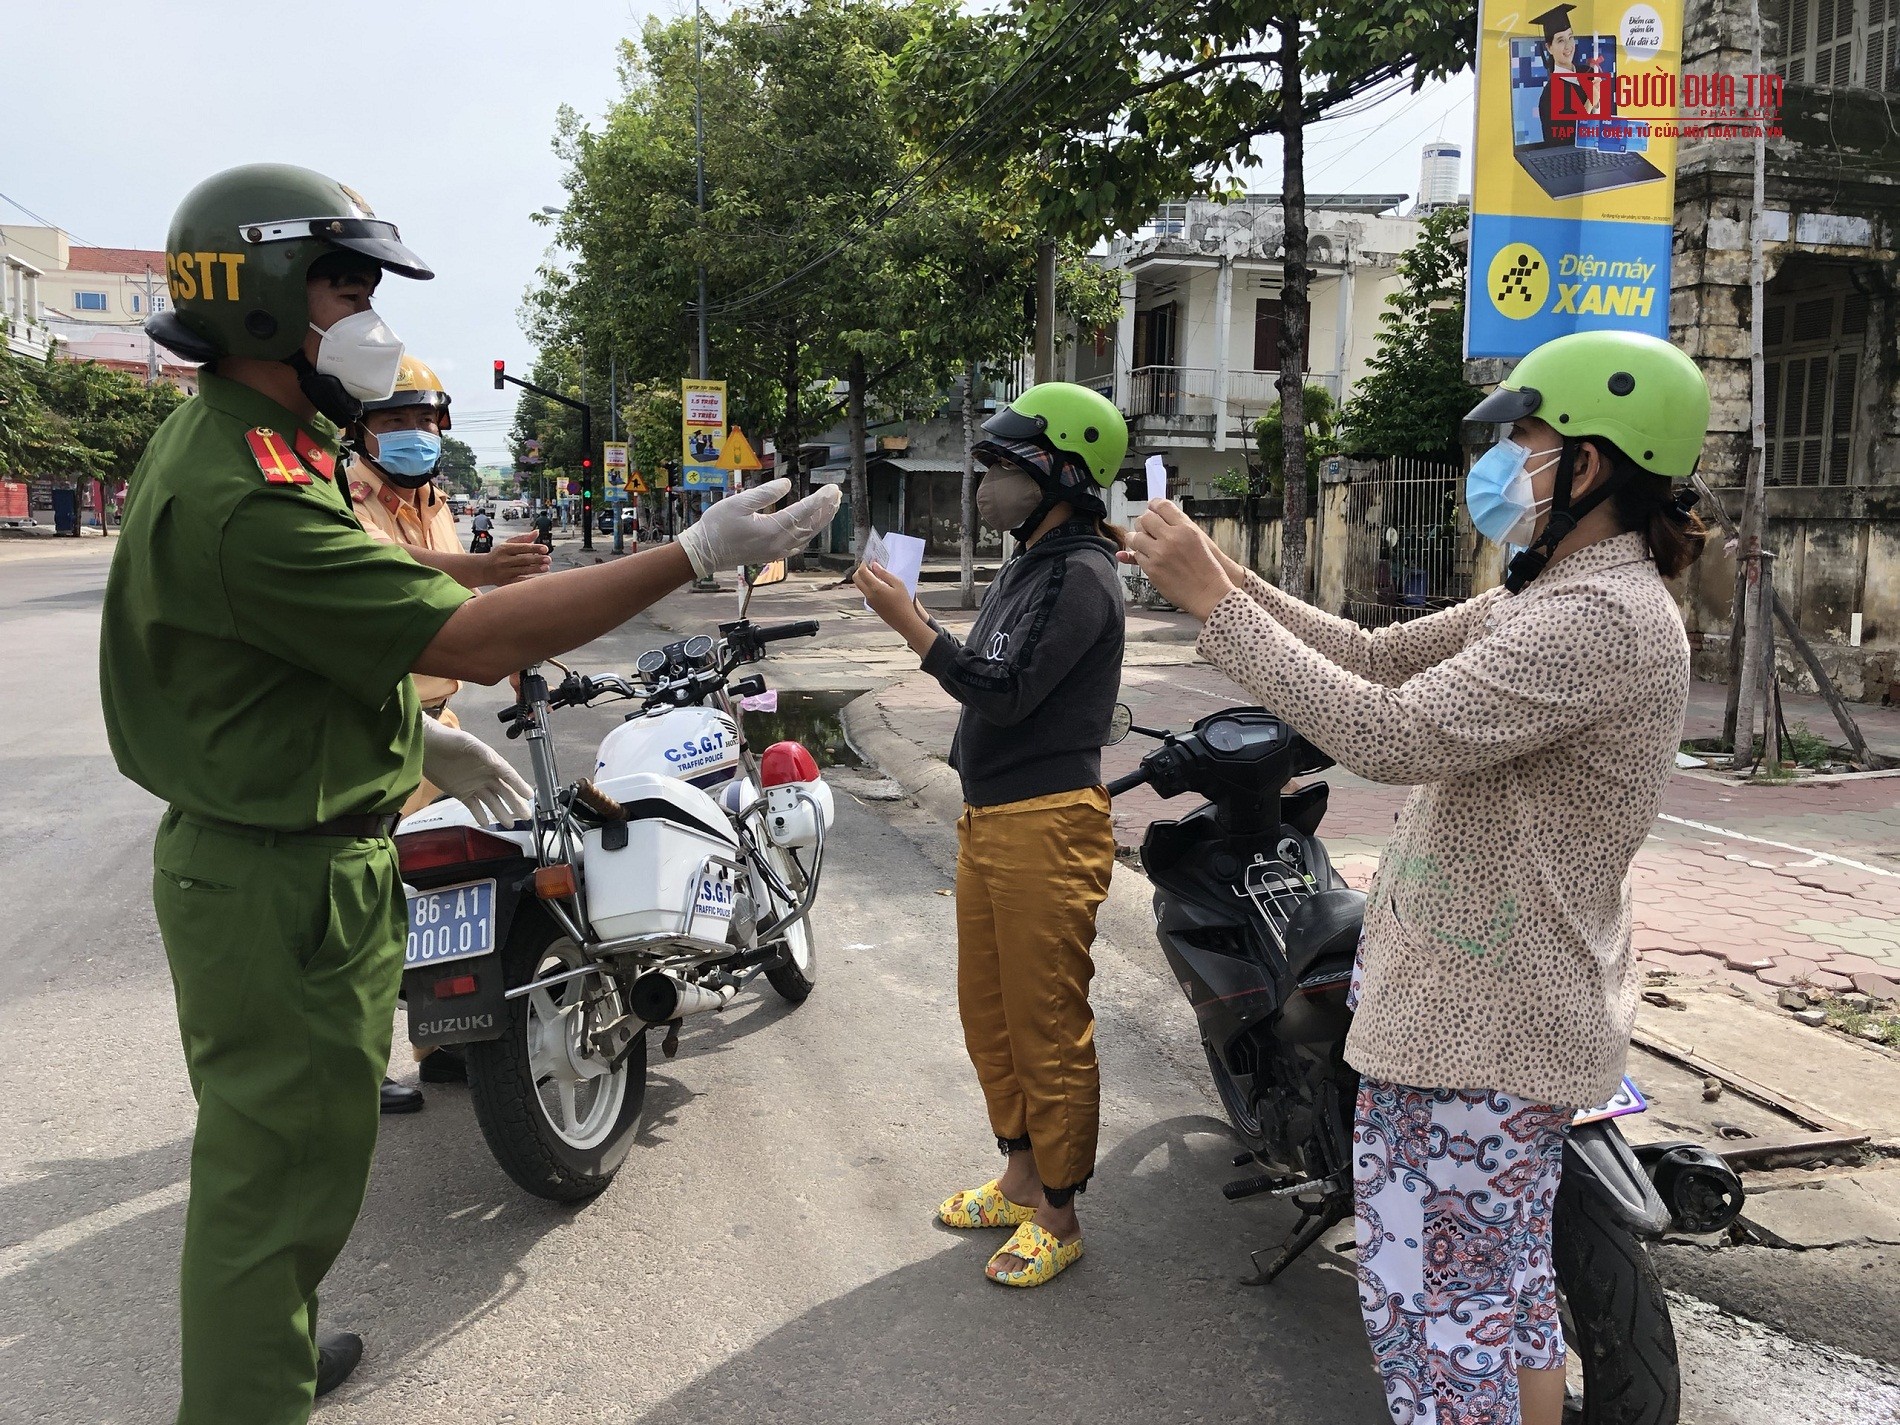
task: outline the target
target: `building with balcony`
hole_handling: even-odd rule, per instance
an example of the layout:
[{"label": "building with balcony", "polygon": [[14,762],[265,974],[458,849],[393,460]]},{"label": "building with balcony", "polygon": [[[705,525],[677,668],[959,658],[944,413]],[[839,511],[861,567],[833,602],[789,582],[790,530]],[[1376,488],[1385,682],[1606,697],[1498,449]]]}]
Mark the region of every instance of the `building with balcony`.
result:
[{"label": "building with balcony", "polygon": [[51,338],[44,324],[40,291],[41,269],[4,246],[0,246],[0,326],[4,326],[6,350],[13,355],[36,360],[44,359],[51,345]]},{"label": "building with balcony", "polygon": [[91,247],[75,244],[64,230],[45,226],[0,225],[0,249],[24,258],[42,269],[41,300],[49,319],[63,326],[101,325],[138,328],[153,312],[165,310],[168,300],[165,259],[163,250]]},{"label": "building with balcony", "polygon": [[[1165,455],[1176,492],[1206,498],[1224,471],[1242,472],[1256,454],[1251,429],[1278,398],[1285,230],[1277,195],[1253,195],[1235,204],[1197,202],[1163,205],[1150,225],[1110,246],[1100,260],[1121,277],[1122,316],[1112,332],[1077,334],[1064,359],[1065,374],[1106,394],[1131,418],[1131,464],[1156,451]],[[1316,195],[1309,204],[1310,316],[1305,349],[1308,382],[1345,401],[1374,351],[1386,298],[1397,289],[1396,258],[1417,239],[1418,220],[1395,212],[1410,195]]]}]

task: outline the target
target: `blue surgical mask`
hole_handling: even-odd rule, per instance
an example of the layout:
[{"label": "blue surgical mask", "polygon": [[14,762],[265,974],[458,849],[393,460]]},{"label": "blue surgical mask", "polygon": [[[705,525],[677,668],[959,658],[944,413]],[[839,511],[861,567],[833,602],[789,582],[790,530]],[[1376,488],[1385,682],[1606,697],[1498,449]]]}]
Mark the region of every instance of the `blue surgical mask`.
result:
[{"label": "blue surgical mask", "polygon": [[439,463],[442,452],[441,436],[422,430],[399,429],[376,436],[377,451],[373,458],[376,464],[398,484],[408,488],[418,488],[430,478]]},{"label": "blue surgical mask", "polygon": [[1521,547],[1529,542],[1538,516],[1552,501],[1538,501],[1533,494],[1532,475],[1550,467],[1558,453],[1533,472],[1528,464],[1533,452],[1509,437],[1502,439],[1475,462],[1467,475],[1466,500],[1475,528],[1489,540],[1500,545]]}]

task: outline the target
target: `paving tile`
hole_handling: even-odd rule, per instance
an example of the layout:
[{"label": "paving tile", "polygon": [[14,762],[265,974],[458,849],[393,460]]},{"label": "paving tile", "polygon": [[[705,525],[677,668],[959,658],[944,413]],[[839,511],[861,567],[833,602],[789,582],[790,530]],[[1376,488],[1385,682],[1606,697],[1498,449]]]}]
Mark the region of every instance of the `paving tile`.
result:
[{"label": "paving tile", "polygon": [[1787,958],[1757,972],[1757,978],[1765,984],[1782,987],[1804,984],[1820,970],[1814,961],[1795,958]]},{"label": "paving tile", "polygon": [[1900,1000],[1900,968],[1889,974],[1863,971],[1851,975],[1851,984],[1854,989],[1877,1000],[1892,1001]]}]

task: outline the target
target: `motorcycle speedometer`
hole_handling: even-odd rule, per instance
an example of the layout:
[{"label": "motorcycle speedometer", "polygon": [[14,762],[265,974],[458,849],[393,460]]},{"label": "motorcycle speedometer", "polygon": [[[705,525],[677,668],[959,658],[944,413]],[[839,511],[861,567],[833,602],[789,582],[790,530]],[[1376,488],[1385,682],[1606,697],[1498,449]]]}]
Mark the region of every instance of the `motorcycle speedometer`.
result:
[{"label": "motorcycle speedometer", "polygon": [[697,635],[686,641],[682,650],[685,659],[690,663],[697,665],[702,664],[711,656],[714,645],[711,636]]},{"label": "motorcycle speedometer", "polygon": [[647,679],[657,678],[663,671],[667,662],[665,654],[659,650],[650,650],[641,654],[636,665],[637,671]]},{"label": "motorcycle speedometer", "polygon": [[1217,752],[1228,753],[1238,752],[1246,743],[1245,731],[1236,723],[1226,719],[1209,724],[1203,735],[1208,746]]}]

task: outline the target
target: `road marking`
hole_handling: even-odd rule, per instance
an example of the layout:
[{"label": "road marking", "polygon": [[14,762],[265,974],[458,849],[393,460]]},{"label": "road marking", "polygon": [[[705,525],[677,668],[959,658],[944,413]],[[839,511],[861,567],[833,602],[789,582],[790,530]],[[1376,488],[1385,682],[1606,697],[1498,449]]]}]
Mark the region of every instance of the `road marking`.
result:
[{"label": "road marking", "polygon": [[122,1225],[136,1218],[184,1201],[188,1197],[189,1183],[181,1180],[44,1231],[31,1238],[0,1251],[0,1280],[4,1280],[32,1266],[41,1258],[67,1250],[96,1235]]},{"label": "road marking", "polygon": [[1829,862],[1890,879],[1900,879],[1900,872],[1871,865],[1848,858],[1785,842],[1754,836],[1703,822],[1687,819],[1664,813],[1658,813],[1659,820],[1741,841],[1768,846],[1816,858],[1814,862]]}]

